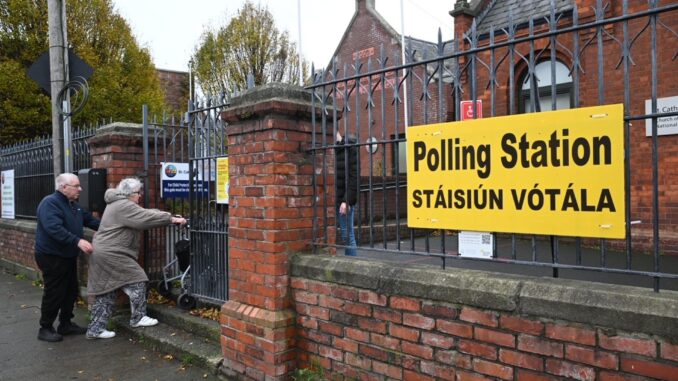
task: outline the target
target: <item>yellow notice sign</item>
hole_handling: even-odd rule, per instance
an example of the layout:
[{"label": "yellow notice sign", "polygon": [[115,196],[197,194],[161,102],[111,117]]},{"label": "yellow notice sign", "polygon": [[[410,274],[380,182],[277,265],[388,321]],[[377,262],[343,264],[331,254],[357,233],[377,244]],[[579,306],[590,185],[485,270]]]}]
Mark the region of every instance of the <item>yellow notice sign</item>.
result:
[{"label": "yellow notice sign", "polygon": [[228,157],[218,157],[216,160],[216,195],[218,204],[229,204],[229,168]]},{"label": "yellow notice sign", "polygon": [[408,223],[410,227],[609,238],[625,238],[623,104],[436,124],[408,128],[407,134],[408,198]]}]

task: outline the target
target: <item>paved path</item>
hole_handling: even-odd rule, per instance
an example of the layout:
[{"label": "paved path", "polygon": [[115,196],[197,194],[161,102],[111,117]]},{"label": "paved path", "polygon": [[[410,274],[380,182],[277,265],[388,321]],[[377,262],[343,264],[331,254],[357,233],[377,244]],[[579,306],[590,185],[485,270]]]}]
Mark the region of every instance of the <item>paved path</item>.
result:
[{"label": "paved path", "polygon": [[[128,336],[119,333],[115,338],[107,340],[88,340],[83,336],[66,336],[62,342],[50,343],[37,340],[39,309],[42,291],[29,280],[20,280],[0,269],[0,381],[27,380],[34,381],[67,380],[137,381],[170,380],[218,380],[217,377],[200,368],[182,365],[181,359],[165,359],[164,354],[155,352],[132,340]],[[86,325],[87,309],[77,307],[75,322],[81,325]]]}]

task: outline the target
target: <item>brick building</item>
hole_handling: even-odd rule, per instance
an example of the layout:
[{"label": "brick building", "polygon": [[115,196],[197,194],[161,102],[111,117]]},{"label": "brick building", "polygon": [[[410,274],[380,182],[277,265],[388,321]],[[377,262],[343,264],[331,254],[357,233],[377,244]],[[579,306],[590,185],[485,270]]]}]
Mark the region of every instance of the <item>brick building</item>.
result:
[{"label": "brick building", "polygon": [[182,111],[186,109],[189,96],[189,73],[185,72],[163,69],[156,69],[156,72],[165,96],[165,103],[171,110],[178,111]]},{"label": "brick building", "polygon": [[[364,176],[371,169],[377,175],[393,176],[405,173],[405,145],[397,141],[405,139],[405,126],[443,122],[452,119],[450,91],[443,90],[450,85],[438,83],[439,77],[432,76],[435,71],[434,64],[426,69],[425,76],[423,66],[413,67],[413,74],[403,81],[402,73],[387,69],[402,65],[402,52],[401,35],[375,10],[375,0],[356,0],[354,14],[333,54],[334,59],[328,64],[323,77],[327,80],[343,78],[347,80],[337,84],[336,92],[337,108],[343,111],[338,127],[342,133],[345,129],[356,136],[363,147],[361,158]],[[407,62],[419,62],[438,56],[437,44],[413,38],[405,37]],[[401,93],[409,85],[406,111],[402,97],[395,101],[395,91]],[[365,106],[378,97],[388,109],[387,113],[376,112],[382,107],[378,105]],[[369,77],[362,76],[359,87],[350,77],[373,72]],[[444,54],[452,53],[452,44],[446,44]],[[449,81],[449,68],[445,67],[447,74],[443,79]],[[365,145],[369,141],[378,142],[372,146]],[[424,88],[428,96],[423,96]],[[343,101],[350,98],[348,104]],[[396,167],[397,158],[400,162]],[[356,130],[355,125],[361,126]]]}]

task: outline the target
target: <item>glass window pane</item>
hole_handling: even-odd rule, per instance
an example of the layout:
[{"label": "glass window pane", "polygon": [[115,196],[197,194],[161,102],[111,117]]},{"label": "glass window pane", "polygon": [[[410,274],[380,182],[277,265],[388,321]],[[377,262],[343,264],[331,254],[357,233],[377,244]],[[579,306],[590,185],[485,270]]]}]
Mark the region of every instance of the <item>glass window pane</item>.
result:
[{"label": "glass window pane", "polygon": [[[551,85],[551,61],[543,61],[536,65],[535,70],[535,75],[537,79],[537,83],[538,87],[549,86]],[[556,84],[572,83],[572,79],[569,73],[569,69],[562,63],[557,60],[555,64],[556,80]],[[531,85],[527,75],[526,75],[523,81],[522,90],[529,90]]]},{"label": "glass window pane", "polygon": [[407,144],[403,143],[402,144],[398,144],[398,154],[399,174],[403,174],[407,172],[406,150],[406,145]]},{"label": "glass window pane", "polygon": [[[556,110],[570,109],[570,96],[569,92],[562,94],[556,94]],[[552,111],[552,104],[550,95],[546,96],[541,96],[539,100],[541,108],[541,111]],[[532,112],[532,106],[531,102],[527,101],[525,105],[525,112],[528,113]]]}]

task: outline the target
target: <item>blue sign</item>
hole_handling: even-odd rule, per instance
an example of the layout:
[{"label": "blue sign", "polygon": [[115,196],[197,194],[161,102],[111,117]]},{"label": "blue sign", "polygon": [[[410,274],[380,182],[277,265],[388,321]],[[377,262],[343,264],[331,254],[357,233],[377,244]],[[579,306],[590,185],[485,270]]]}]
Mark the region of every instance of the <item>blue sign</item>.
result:
[{"label": "blue sign", "polygon": [[[189,198],[189,163],[162,163],[161,182],[161,198]],[[194,192],[206,195],[209,193],[209,182],[207,181],[198,180],[194,182]]]}]

